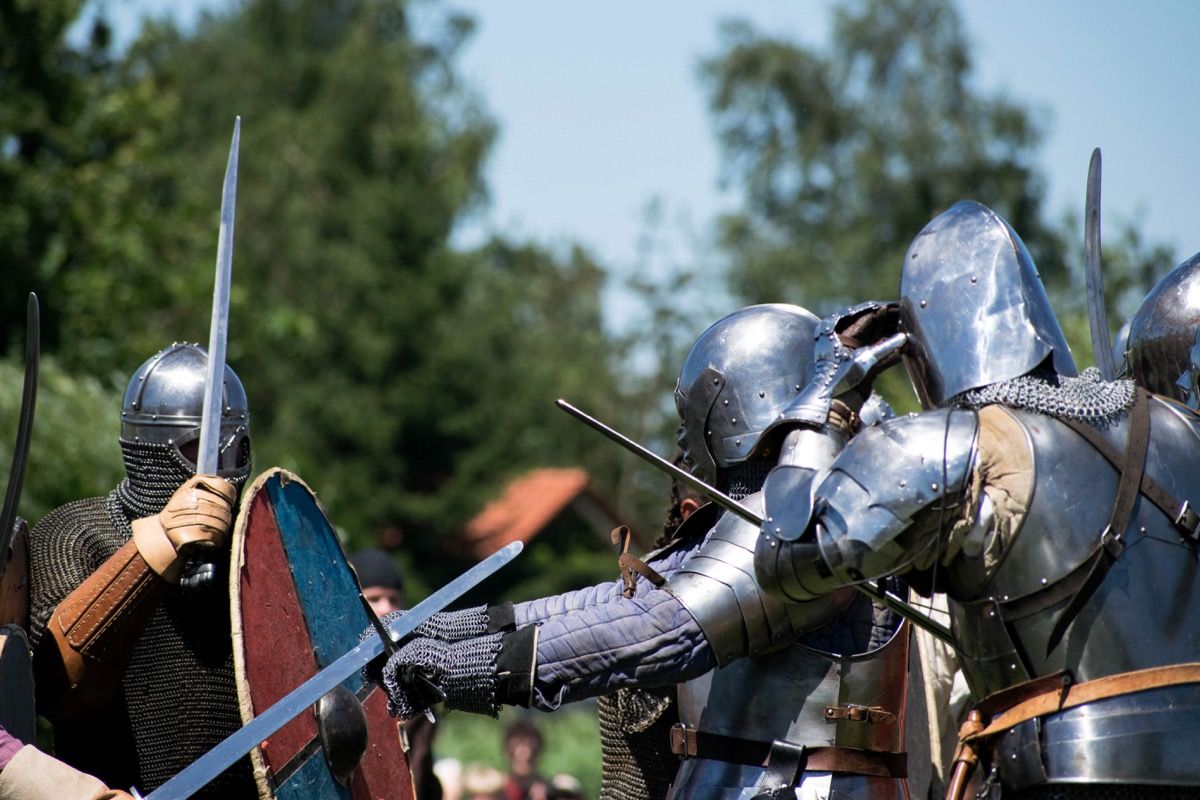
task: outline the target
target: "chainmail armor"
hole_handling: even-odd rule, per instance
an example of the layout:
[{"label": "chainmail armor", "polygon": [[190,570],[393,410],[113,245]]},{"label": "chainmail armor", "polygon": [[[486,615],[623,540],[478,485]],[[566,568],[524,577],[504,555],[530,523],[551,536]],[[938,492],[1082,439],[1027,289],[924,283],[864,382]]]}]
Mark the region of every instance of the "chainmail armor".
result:
[{"label": "chainmail armor", "polygon": [[[136,786],[144,792],[156,788],[241,726],[234,675],[228,604],[225,593],[198,593],[172,586],[135,643],[112,702],[92,715],[55,721],[56,755],[78,768],[96,775],[111,786]],[[107,496],[77,501],[56,509],[40,521],[31,533],[31,640],[35,650],[55,607],[131,538],[130,521],[142,515],[125,505],[125,498],[139,496],[116,490]],[[223,800],[258,798],[248,758],[244,758],[194,796]]]},{"label": "chainmail armor", "polygon": [[[195,467],[184,459],[172,445],[130,441],[121,437],[120,444],[127,477],[118,485],[115,493],[121,504],[131,514],[130,520],[157,514],[167,503],[180,485],[195,474]],[[248,452],[244,467],[231,474],[231,470],[221,470],[219,474],[232,482],[240,491],[249,476],[251,467]],[[243,447],[248,449],[249,441],[243,439]]]},{"label": "chainmail armor", "polygon": [[725,493],[734,499],[740,501],[760,491],[769,473],[776,465],[776,461],[765,459],[752,459],[724,470]]},{"label": "chainmail armor", "polygon": [[413,638],[389,658],[383,669],[382,682],[389,699],[388,708],[390,714],[406,719],[417,716],[425,710],[425,704],[406,684],[403,673],[406,667],[414,667],[422,670],[432,683],[445,692],[447,708],[492,716],[498,715],[496,662],[505,633],[498,633],[450,643],[430,638]]},{"label": "chainmail armor", "polygon": [[602,766],[600,800],[654,800],[665,797],[679,767],[679,758],[669,750],[670,728],[679,721],[675,700],[675,686],[646,689],[624,688],[599,698],[597,709],[601,736]]},{"label": "chainmail armor", "polygon": [[1127,411],[1134,404],[1135,386],[1131,380],[1103,381],[1097,368],[1088,368],[1077,377],[1064,377],[1051,372],[1041,371],[964,392],[952,398],[946,405],[976,409],[994,404],[1040,413],[1057,418],[1083,421],[1091,423],[1105,423]]},{"label": "chainmail armor", "polygon": [[[477,607],[456,611],[436,613],[416,628],[410,636],[437,639],[446,642],[456,642],[487,634],[489,622],[488,608],[485,604]],[[405,614],[404,609],[386,614],[381,621],[388,628]],[[366,629],[360,639],[364,640],[374,635],[374,627]]]}]

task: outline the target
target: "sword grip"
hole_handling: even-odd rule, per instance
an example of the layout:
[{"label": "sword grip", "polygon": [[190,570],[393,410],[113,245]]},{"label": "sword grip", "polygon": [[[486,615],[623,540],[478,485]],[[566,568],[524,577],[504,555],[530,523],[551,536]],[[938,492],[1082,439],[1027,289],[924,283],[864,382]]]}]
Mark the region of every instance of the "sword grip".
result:
[{"label": "sword grip", "polygon": [[197,556],[189,559],[185,565],[181,574],[180,585],[191,590],[203,590],[215,585],[217,577],[217,566],[210,560]]}]

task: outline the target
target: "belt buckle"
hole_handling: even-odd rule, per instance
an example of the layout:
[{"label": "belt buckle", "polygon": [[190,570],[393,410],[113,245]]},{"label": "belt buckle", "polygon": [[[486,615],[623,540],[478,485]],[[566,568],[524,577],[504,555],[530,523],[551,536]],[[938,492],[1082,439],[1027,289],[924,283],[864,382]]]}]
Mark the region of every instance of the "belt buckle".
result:
[{"label": "belt buckle", "polygon": [[1195,511],[1191,509],[1189,501],[1184,501],[1174,521],[1175,525],[1183,530],[1188,536],[1194,540],[1200,538],[1200,516]]},{"label": "belt buckle", "polygon": [[677,723],[670,728],[670,748],[673,753],[684,758],[697,757],[697,743],[696,730],[689,728],[685,723]]}]

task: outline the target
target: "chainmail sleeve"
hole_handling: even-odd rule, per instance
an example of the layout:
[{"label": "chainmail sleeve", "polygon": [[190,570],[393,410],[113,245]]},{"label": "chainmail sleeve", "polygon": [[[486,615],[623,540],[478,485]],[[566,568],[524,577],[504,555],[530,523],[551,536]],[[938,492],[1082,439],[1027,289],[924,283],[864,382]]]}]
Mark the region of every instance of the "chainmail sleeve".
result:
[{"label": "chainmail sleeve", "polygon": [[35,525],[30,535],[30,641],[33,648],[37,648],[50,617],[57,605],[120,548],[126,540],[115,531],[102,498],[91,498],[70,503],[52,511]]},{"label": "chainmail sleeve", "polygon": [[[241,726],[233,668],[228,599],[222,587],[202,593],[172,586],[135,642],[114,696],[107,706],[86,716],[54,720],[56,753],[63,760],[113,786],[136,786],[143,791],[153,790]],[[51,512],[35,526],[30,536],[31,640],[36,648],[57,605],[131,538],[130,520],[138,511],[124,506],[116,490],[105,497],[76,501]],[[200,798],[249,800],[258,797],[246,757],[194,796]]]}]

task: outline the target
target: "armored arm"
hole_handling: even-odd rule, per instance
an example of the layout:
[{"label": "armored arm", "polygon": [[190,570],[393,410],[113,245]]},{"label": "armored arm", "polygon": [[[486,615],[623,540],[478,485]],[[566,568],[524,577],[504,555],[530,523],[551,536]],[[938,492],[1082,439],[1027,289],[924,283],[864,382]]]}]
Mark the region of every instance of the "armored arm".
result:
[{"label": "armored arm", "polygon": [[[941,537],[962,517],[964,494],[969,487],[977,453],[978,417],[973,410],[943,409],[891,420],[862,433],[846,447],[814,490],[799,481],[791,493],[768,498],[766,534],[758,542],[755,559],[756,573],[765,586],[799,602],[821,596],[839,587],[902,572],[912,567],[933,567],[949,543]],[[977,516],[977,509],[967,509],[967,516]]]},{"label": "armored arm", "polygon": [[[131,649],[171,584],[178,582],[188,548],[220,546],[227,538],[236,490],[226,479],[200,475],[183,484],[159,514],[132,522],[133,537],[40,618],[45,621],[35,627],[35,665],[39,705],[48,715],[69,716],[90,710],[109,701]],[[54,560],[59,561],[80,554],[60,553]],[[43,531],[41,538],[53,535],[53,531]]]}]

